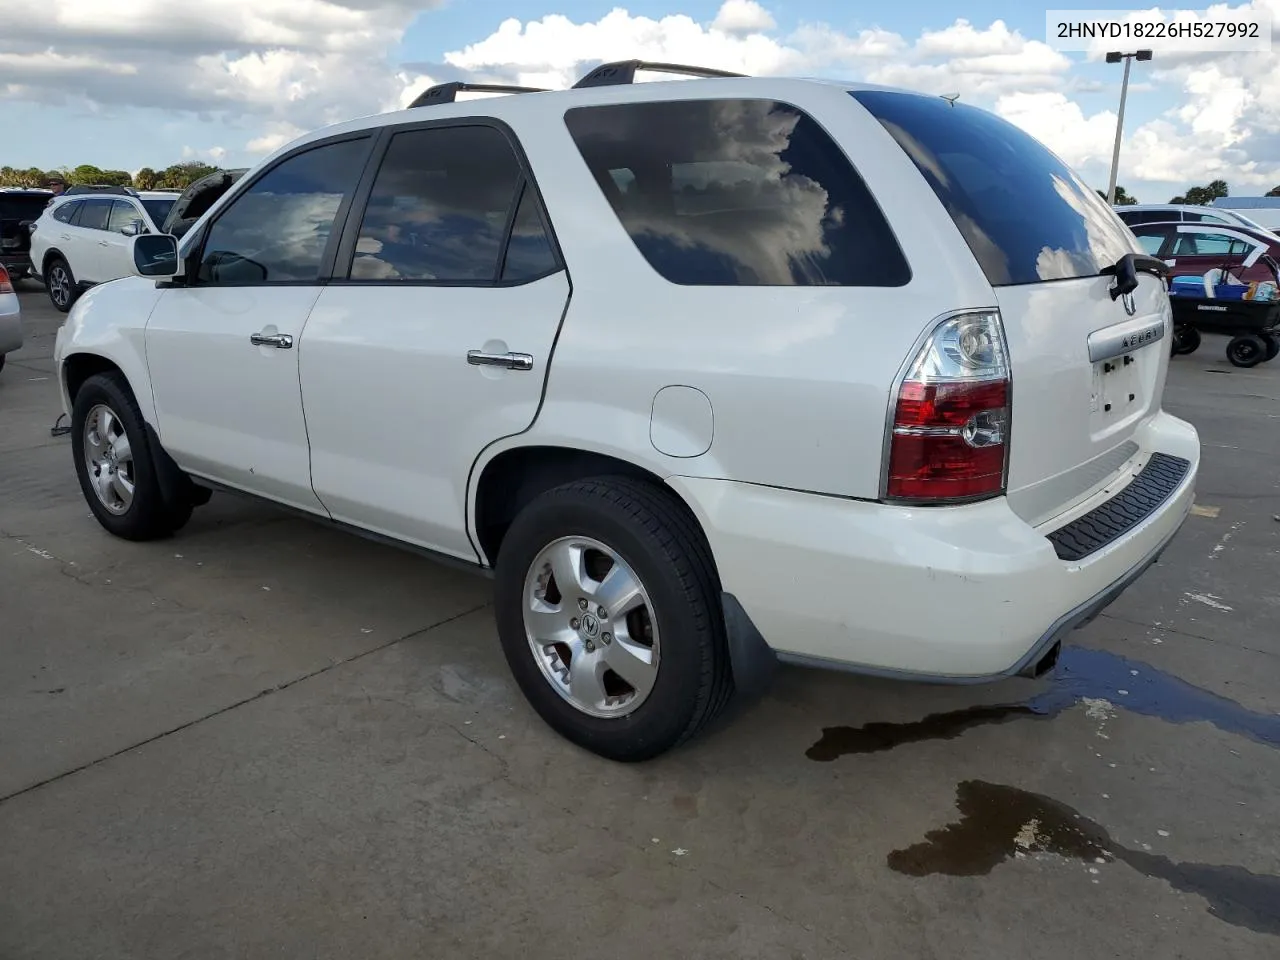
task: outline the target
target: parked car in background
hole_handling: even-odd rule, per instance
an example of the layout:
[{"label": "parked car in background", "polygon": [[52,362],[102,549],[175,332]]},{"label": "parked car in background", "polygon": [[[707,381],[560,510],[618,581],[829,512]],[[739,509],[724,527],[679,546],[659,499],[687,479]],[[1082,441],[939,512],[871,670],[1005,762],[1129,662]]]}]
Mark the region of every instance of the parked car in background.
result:
[{"label": "parked car in background", "polygon": [[128,240],[135,235],[160,232],[159,224],[164,223],[178,198],[177,193],[165,191],[140,192],[126,187],[73,188],[46,207],[31,229],[30,258],[33,274],[44,281],[51,301],[58,310],[66,313],[82,291],[92,285],[127,276],[132,272]]},{"label": "parked car in background", "polygon": [[19,299],[13,286],[12,279],[4,265],[0,263],[0,370],[4,367],[7,354],[16,351],[23,345],[23,335]]},{"label": "parked car in background", "polygon": [[432,88],[409,109],[332,125],[283,147],[235,183],[183,236],[132,236],[134,277],[87,292],[58,332],[54,353],[78,481],[96,521],[114,535],[140,541],[173,535],[216,487],[292,506],[321,520],[493,573],[497,633],[519,687],[549,725],[585,748],[622,761],[650,758],[698,733],[739,693],[760,687],[776,659],[905,678],[975,682],[1050,670],[1064,637],[1111,602],[1156,559],[1189,514],[1201,451],[1195,427],[1162,410],[1170,307],[1163,272],[1093,190],[1032,136],[989,112],[929,95],[844,83],[742,76],[629,85],[640,63],[601,65],[571,90],[452,102],[460,84]]},{"label": "parked car in background", "polygon": [[[1158,222],[1215,223],[1233,226],[1240,226],[1269,233],[1273,232],[1239,211],[1192,205],[1160,204],[1136,204],[1114,207],[1115,211],[1126,224],[1132,227],[1140,224]],[[1276,240],[1280,242],[1280,235],[1276,235]]]},{"label": "parked car in background", "polygon": [[53,194],[49,190],[18,188],[0,188],[0,265],[6,269],[11,281],[19,280],[32,273],[30,253],[30,225],[39,219]]},{"label": "parked car in background", "polygon": [[1237,226],[1219,226],[1207,223],[1158,222],[1141,224],[1131,228],[1144,251],[1168,263],[1171,276],[1202,276],[1214,269],[1229,267],[1232,275],[1243,282],[1275,283],[1272,269],[1260,259],[1265,253],[1280,262],[1280,239],[1267,231]]},{"label": "parked car in background", "polygon": [[1212,206],[1215,211],[1248,218],[1253,223],[1267,229],[1280,232],[1280,197],[1269,196],[1249,197],[1220,197],[1214,200]]},{"label": "parked car in background", "polygon": [[199,218],[236,182],[247,172],[247,168],[219,170],[193,182],[178,196],[163,221],[162,232],[181,238]]}]

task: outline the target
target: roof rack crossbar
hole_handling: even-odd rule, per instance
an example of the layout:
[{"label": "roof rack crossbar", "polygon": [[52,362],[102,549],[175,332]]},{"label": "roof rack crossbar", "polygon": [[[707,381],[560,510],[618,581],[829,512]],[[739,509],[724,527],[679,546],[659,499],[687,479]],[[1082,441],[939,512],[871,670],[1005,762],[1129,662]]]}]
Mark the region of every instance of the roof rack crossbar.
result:
[{"label": "roof rack crossbar", "polygon": [[138,196],[136,189],[126,186],[103,184],[81,184],[67,187],[62,195],[81,195],[100,194],[109,195]]},{"label": "roof rack crossbar", "polygon": [[544,88],[499,84],[455,82],[434,85],[416,97],[409,105],[409,109],[431,105],[454,102],[459,92],[521,93],[546,92]]},{"label": "roof rack crossbar", "polygon": [[574,84],[574,89],[613,85],[633,84],[636,70],[644,70],[683,75],[702,78],[726,78],[743,77],[743,74],[706,67],[639,60],[631,60],[610,62],[599,65]]}]

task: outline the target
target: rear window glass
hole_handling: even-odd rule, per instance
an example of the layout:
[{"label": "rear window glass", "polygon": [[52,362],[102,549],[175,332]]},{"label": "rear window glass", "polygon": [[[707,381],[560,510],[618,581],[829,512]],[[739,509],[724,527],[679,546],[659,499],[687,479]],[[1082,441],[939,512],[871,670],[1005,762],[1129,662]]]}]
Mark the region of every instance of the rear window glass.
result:
[{"label": "rear window glass", "polygon": [[883,91],[855,91],[850,94],[879,121],[914,162],[952,218],[992,285],[1013,285],[1091,276],[1137,249],[1133,237],[1105,201],[1044,146],[1017,127],[987,111],[931,96]]},{"label": "rear window glass", "polygon": [[793,106],[767,100],[702,100],[597,105],[568,110],[565,119],[570,133],[599,186],[640,252],[657,272],[673,283],[691,285],[783,285],[901,286],[910,280],[910,271],[897,242],[861,178],[831,138],[811,118]]},{"label": "rear window glass", "polygon": [[152,221],[158,227],[162,227],[177,198],[176,194],[173,198],[143,199],[141,201]]},{"label": "rear window glass", "polygon": [[0,192],[0,220],[33,221],[41,216],[50,198],[50,195],[6,195]]}]

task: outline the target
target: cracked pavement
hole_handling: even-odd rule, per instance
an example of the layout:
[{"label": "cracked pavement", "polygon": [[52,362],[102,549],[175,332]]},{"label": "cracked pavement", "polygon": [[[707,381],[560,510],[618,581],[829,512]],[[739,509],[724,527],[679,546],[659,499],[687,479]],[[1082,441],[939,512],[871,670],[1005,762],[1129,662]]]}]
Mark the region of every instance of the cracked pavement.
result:
[{"label": "cracked pavement", "polygon": [[[1091,677],[1086,698],[1058,697],[1053,713],[1035,711],[1070,675],[975,688],[918,686],[786,668],[765,700],[685,748],[643,766],[610,765],[555,738],[518,696],[493,633],[489,582],[221,493],[174,540],[138,545],[109,538],[88,515],[72,468],[68,440],[48,434],[59,412],[50,354],[60,317],[30,281],[20,286],[29,340],[0,373],[0,958],[418,957],[968,958],[1114,956],[1272,958],[1280,948],[1280,838],[1274,829],[1280,796],[1280,599],[1280,365],[1231,369],[1216,338],[1172,365],[1165,406],[1196,423],[1206,447],[1197,510],[1159,564],[1071,642],[1112,660],[1119,680]],[[1081,858],[1068,823],[1076,815],[1129,852],[1126,860]],[[1177,679],[1196,686],[1199,708],[1243,720],[1212,723],[1180,706]],[[973,722],[983,704],[999,722]],[[911,873],[894,868],[911,850]]]}]

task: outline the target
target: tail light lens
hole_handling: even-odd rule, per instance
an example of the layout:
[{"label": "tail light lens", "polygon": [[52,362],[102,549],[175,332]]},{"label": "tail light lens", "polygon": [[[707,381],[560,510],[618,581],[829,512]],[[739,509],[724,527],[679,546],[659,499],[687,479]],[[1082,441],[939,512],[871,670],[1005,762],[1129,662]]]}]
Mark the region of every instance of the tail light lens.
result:
[{"label": "tail light lens", "polygon": [[13,293],[14,289],[9,275],[6,269],[0,264],[0,294],[9,293]]},{"label": "tail light lens", "polygon": [[909,366],[898,390],[890,436],[886,489],[886,499],[931,503],[984,499],[1001,494],[1006,487],[1010,405],[1009,365],[1000,315],[995,311],[954,316],[939,324]]}]

